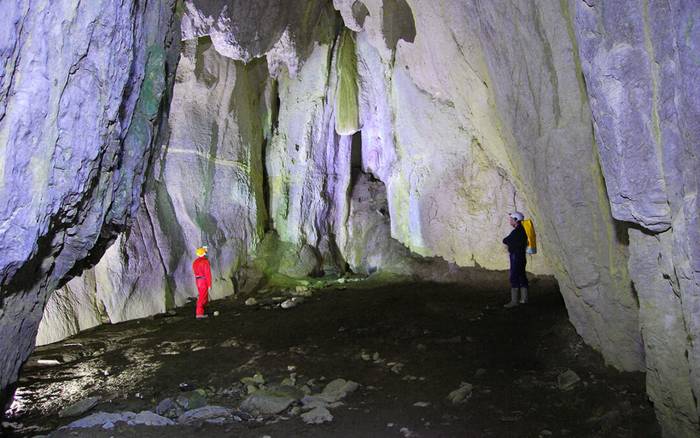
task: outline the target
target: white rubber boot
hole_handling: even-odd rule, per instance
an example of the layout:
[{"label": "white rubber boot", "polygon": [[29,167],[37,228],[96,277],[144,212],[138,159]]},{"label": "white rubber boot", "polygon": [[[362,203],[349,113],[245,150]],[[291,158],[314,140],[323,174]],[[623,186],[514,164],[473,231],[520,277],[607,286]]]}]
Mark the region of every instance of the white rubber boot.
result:
[{"label": "white rubber boot", "polygon": [[517,306],[518,304],[518,288],[511,288],[511,301],[503,306],[506,308],[512,308]]},{"label": "white rubber boot", "polygon": [[528,301],[528,288],[526,287],[521,287],[520,290],[520,304],[526,304]]}]

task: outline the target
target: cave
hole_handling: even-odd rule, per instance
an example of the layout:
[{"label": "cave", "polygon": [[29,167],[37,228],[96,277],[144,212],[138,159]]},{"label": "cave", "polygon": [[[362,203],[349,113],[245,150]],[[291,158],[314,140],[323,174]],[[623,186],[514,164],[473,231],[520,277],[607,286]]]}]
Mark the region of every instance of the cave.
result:
[{"label": "cave", "polygon": [[[697,1],[503,0],[200,0],[49,2],[19,0],[6,4],[0,22],[0,342],[0,435],[13,436],[538,436],[700,437],[700,176],[700,5]],[[517,211],[536,228],[537,252],[526,254],[529,298],[510,308],[509,253],[501,239],[517,227]],[[198,310],[202,275],[193,273],[192,263],[203,250],[211,269],[205,315]]]}]

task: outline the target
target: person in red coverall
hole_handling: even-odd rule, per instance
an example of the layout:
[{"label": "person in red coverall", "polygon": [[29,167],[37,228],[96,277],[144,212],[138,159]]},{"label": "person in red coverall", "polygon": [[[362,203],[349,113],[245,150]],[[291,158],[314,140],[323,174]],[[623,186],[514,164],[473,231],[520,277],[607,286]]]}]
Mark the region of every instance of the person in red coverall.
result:
[{"label": "person in red coverall", "polygon": [[207,252],[207,247],[201,247],[196,250],[197,259],[194,261],[192,266],[199,294],[196,306],[196,319],[208,318],[204,312],[204,308],[208,302],[208,292],[211,287],[211,271],[210,264],[206,256]]}]

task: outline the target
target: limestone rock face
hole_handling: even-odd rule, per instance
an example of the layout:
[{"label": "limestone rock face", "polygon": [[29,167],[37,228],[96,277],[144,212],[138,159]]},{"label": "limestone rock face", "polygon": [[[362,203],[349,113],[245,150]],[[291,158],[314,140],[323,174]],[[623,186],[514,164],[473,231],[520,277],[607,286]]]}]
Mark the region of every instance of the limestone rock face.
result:
[{"label": "limestone rock face", "polygon": [[[611,217],[594,146],[587,97],[577,69],[578,61],[570,11],[566,3],[534,2],[520,5],[505,1],[474,2],[471,6],[458,1],[408,2],[417,33],[403,32],[393,51],[389,29],[406,27],[391,20],[406,21],[406,17],[389,16],[383,1],[362,1],[369,12],[362,25],[354,21],[349,27],[363,29],[357,38],[363,168],[386,183],[392,236],[421,256],[441,256],[462,266],[477,265],[493,269],[507,269],[507,260],[498,241],[508,230],[506,213],[517,208],[533,219],[541,237],[541,254],[528,260],[530,271],[556,273],[573,323],[585,340],[603,352],[607,361],[622,369],[639,369],[642,365],[642,348],[638,328],[638,311],[627,273],[625,243]],[[353,2],[335,1],[343,17],[353,17]]]},{"label": "limestone rock face", "polygon": [[478,7],[468,9],[469,18],[478,24],[479,38],[488,70],[480,76],[486,78],[498,111],[507,155],[513,167],[512,172],[540,230],[542,248],[554,267],[572,323],[587,342],[601,351],[608,362],[619,368],[627,370],[639,369],[642,364],[642,350],[638,327],[638,310],[625,265],[627,255],[624,234],[611,217],[590,129],[591,121],[586,94],[580,79],[579,61],[572,32],[571,12],[564,1],[556,5],[543,1],[513,7],[512,2],[478,2]]},{"label": "limestone rock face", "polygon": [[683,437],[697,436],[697,408],[694,396],[695,390],[692,379],[697,371],[697,363],[692,362],[692,344],[689,346],[689,338],[686,315],[692,318],[692,314],[686,312],[687,283],[679,279],[674,271],[674,237],[670,232],[652,236],[636,229],[630,229],[630,271],[640,300],[640,324],[646,349],[646,369],[648,393],[655,406],[659,420],[663,427],[665,435]]},{"label": "limestone rock face", "polygon": [[[213,286],[210,292],[211,300],[234,294],[237,271],[248,259],[248,254],[262,238],[266,213],[263,197],[262,168],[263,122],[268,118],[265,95],[269,83],[266,64],[257,60],[247,65],[219,55],[207,36],[199,39],[185,41],[178,67],[169,117],[170,138],[162,147],[133,225],[105,254],[98,264],[82,277],[84,281],[75,278],[60,294],[76,289],[85,294],[79,299],[99,302],[112,323],[161,313],[198,295],[191,268],[196,248],[205,244],[210,248],[208,256],[212,266]],[[55,340],[53,333],[65,331],[46,320],[41,328],[39,341]]]},{"label": "limestone rock face", "polygon": [[171,279],[169,292],[177,305],[197,294],[191,267],[195,248],[203,244],[208,245],[213,277],[212,299],[220,298],[233,292],[235,273],[251,248],[261,238],[266,217],[262,193],[262,165],[263,125],[268,109],[264,96],[269,81],[265,62],[253,62],[248,65],[222,57],[207,38],[186,41],[178,69],[170,117],[171,135],[168,144],[163,147],[159,161],[156,165],[153,186],[149,187],[144,201],[150,216],[139,222],[153,227],[159,255],[166,277]]},{"label": "limestone rock face", "polygon": [[350,179],[351,136],[339,136],[335,131],[334,99],[337,80],[333,54],[333,48],[330,44],[317,46],[295,78],[285,75],[279,78],[279,96],[280,104],[277,129],[266,153],[266,168],[270,190],[269,197],[271,225],[277,232],[281,240],[298,245],[309,244],[317,248],[324,259],[332,260],[339,256],[333,236],[340,233],[347,213],[347,190]]},{"label": "limestone rock face", "polygon": [[252,59],[267,56],[271,72],[278,73],[283,65],[292,76],[296,75],[303,60],[311,53],[314,40],[328,44],[334,36],[331,32],[320,33],[312,31],[316,27],[328,31],[332,30],[326,24],[334,20],[332,6],[327,0],[312,0],[291,4],[284,0],[184,0],[185,13],[182,24],[182,39],[192,39],[203,36],[209,36],[218,52],[225,57],[246,62]]},{"label": "limestone rock face", "polygon": [[601,2],[577,2],[575,22],[586,85],[590,98],[596,137],[614,216],[632,222],[644,229],[630,229],[630,275],[638,293],[641,328],[645,346],[648,391],[666,436],[688,437],[700,435],[698,396],[700,392],[700,347],[697,342],[700,332],[700,205],[698,201],[700,141],[700,91],[696,85],[700,67],[697,61],[700,48],[699,4],[681,0],[668,2],[625,1],[606,4],[604,10]]},{"label": "limestone rock face", "polygon": [[[260,245],[268,222],[272,222],[283,243],[272,248],[285,253],[273,268],[283,276],[301,277],[320,272],[320,251],[325,247],[326,260],[333,259],[335,244],[328,244],[330,224],[327,213],[344,204],[344,186],[337,191],[337,201],[330,203],[317,202],[319,194],[333,200],[333,176],[323,180],[323,175],[350,174],[333,155],[321,160],[326,151],[326,137],[338,142],[334,131],[333,106],[325,104],[331,44],[316,46],[294,79],[285,69],[278,83],[270,77],[265,59],[253,59],[247,64],[221,55],[210,38],[206,36],[184,41],[178,67],[169,116],[170,137],[159,152],[133,225],[82,281],[75,279],[71,293],[64,289],[58,297],[68,295],[75,301],[95,302],[105,310],[105,316],[113,323],[160,313],[198,295],[191,271],[195,248],[208,244],[213,277],[210,299],[222,298],[256,283],[260,269],[249,266],[255,252],[265,252],[266,247]],[[82,327],[71,322],[80,317],[75,314],[62,318],[47,318],[40,331],[40,342],[51,342]],[[325,21],[326,28],[314,22],[308,31],[312,41],[322,40],[332,26],[333,21]],[[328,170],[326,166],[337,166],[338,172]],[[270,186],[270,194],[263,194],[266,184]],[[315,149],[313,160],[305,155]],[[300,99],[308,99],[303,105],[300,111]],[[282,102],[278,109],[277,94]],[[98,280],[90,283],[90,275]]]},{"label": "limestone rock face", "polygon": [[[612,6],[603,13],[600,7],[579,6],[576,18],[580,37],[580,52],[590,94],[601,158],[613,213],[617,219],[639,223],[651,230],[662,231],[669,228],[671,219],[666,186],[663,176],[664,158],[660,156],[662,136],[662,128],[656,100],[659,96],[659,75],[672,74],[669,63],[674,61],[674,53],[659,53],[660,71],[654,71],[654,32],[661,32],[661,27],[650,28],[650,12],[657,11],[642,8],[640,2],[630,1]],[[626,26],[620,26],[621,20]]]},{"label": "limestone rock face", "polygon": [[[170,114],[171,137],[162,144],[135,221],[93,270],[58,293],[47,308],[46,342],[107,318],[114,322],[159,312],[196,295],[189,267],[195,246],[209,244],[215,277],[214,298],[230,294],[270,274],[294,277],[349,269],[366,274],[380,270],[421,276],[420,260],[440,260],[447,265],[505,269],[508,261],[501,239],[508,233],[507,213],[517,208],[533,219],[539,235],[540,254],[528,258],[529,271],[556,275],[572,322],[581,336],[619,370],[647,370],[649,391],[668,436],[697,436],[700,352],[695,340],[700,334],[700,218],[698,201],[700,126],[697,2],[682,0],[666,2],[572,0],[516,2],[509,0],[315,0],[298,4],[277,0],[185,0],[182,31],[185,39]],[[50,229],[74,223],[70,210],[57,208]],[[6,71],[13,71],[15,44],[0,45]],[[3,117],[6,103],[0,98],[0,138],[11,132]],[[51,181],[52,171],[31,174],[41,188]],[[0,163],[8,169],[25,168],[9,155]],[[59,244],[35,235],[30,238],[55,251]],[[0,75],[0,97],[8,95],[8,75]],[[22,315],[40,312],[40,306],[16,310]],[[140,149],[133,153],[118,163],[136,161]],[[100,154],[119,143],[101,142]],[[61,137],[61,119],[56,119],[54,130]],[[90,166],[72,169],[79,175]]]},{"label": "limestone rock face", "polygon": [[79,277],[74,278],[63,287],[53,293],[47,302],[39,328],[36,340],[36,345],[44,345],[64,339],[84,330],[97,326],[104,322],[109,322],[108,318],[103,319],[104,311],[94,292],[96,288],[96,278],[93,270],[88,270]]},{"label": "limestone rock face", "polygon": [[[0,389],[2,401],[11,394],[7,389],[17,378],[19,368],[32,350],[42,312],[49,294],[88,263],[94,263],[118,232],[124,230],[137,207],[149,161],[162,98],[167,88],[166,63],[173,61],[168,48],[172,42],[174,2],[94,1],[77,3],[68,1],[34,2],[20,0],[4,4],[0,22],[0,297]],[[79,311],[78,327],[83,328],[96,322]]]},{"label": "limestone rock face", "polygon": [[344,244],[343,252],[351,270],[357,273],[370,274],[376,271],[392,272],[398,274],[409,275],[413,273],[410,264],[411,259],[409,249],[391,237],[390,222],[386,188],[381,181],[374,179],[369,175],[358,171],[353,184],[350,200],[351,209],[347,220],[348,235],[353,237]]}]

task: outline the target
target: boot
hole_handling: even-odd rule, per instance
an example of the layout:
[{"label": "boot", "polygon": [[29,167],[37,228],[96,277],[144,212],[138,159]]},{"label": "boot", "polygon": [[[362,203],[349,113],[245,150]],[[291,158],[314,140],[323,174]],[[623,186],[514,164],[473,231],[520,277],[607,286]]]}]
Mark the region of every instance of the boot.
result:
[{"label": "boot", "polygon": [[521,287],[520,290],[521,295],[520,296],[520,304],[526,304],[528,301],[528,288],[526,287]]},{"label": "boot", "polygon": [[503,306],[506,308],[512,308],[517,306],[518,304],[518,288],[511,288],[511,301]]}]

